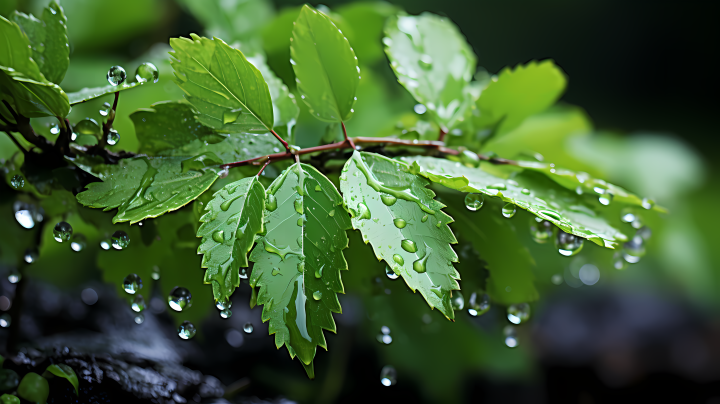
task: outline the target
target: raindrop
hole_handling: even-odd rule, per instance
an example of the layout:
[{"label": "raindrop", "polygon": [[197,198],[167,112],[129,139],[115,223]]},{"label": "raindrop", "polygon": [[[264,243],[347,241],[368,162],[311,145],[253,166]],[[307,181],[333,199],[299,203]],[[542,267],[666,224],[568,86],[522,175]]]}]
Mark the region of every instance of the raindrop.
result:
[{"label": "raindrop", "polygon": [[123,285],[124,290],[129,294],[134,294],[139,291],[142,287],[142,280],[137,274],[131,273],[124,278]]},{"label": "raindrop", "polygon": [[145,318],[143,314],[141,312],[134,317],[134,322],[139,325],[143,323],[144,323]]},{"label": "raindrop", "polygon": [[5,328],[9,327],[11,324],[11,318],[9,314],[5,313],[1,315],[0,316],[0,327]]},{"label": "raindrop", "polygon": [[39,254],[37,248],[29,248],[25,250],[24,257],[23,257],[25,262],[29,264],[30,264],[34,263],[37,259]]},{"label": "raindrop", "polygon": [[516,206],[512,203],[508,203],[502,207],[502,215],[506,218],[511,218],[515,215],[516,211]]},{"label": "raindrop", "polygon": [[114,86],[121,84],[125,81],[126,77],[126,73],[124,69],[120,66],[112,66],[107,73],[106,77],[109,83]]},{"label": "raindrop", "polygon": [[561,274],[555,274],[551,276],[551,281],[554,285],[558,285],[562,284],[563,280],[563,278]]},{"label": "raindrop", "polygon": [[470,193],[465,196],[464,202],[467,209],[471,211],[476,211],[480,209],[483,205],[484,201],[484,197],[480,194]]},{"label": "raindrop", "polygon": [[72,250],[76,252],[80,252],[81,251],[86,247],[87,243],[86,237],[82,234],[78,233],[78,234],[73,235],[72,240],[70,245]]},{"label": "raindrop", "polygon": [[382,368],[380,376],[380,380],[382,385],[388,387],[396,384],[397,380],[397,373],[394,367],[388,365]]},{"label": "raindrop", "polygon": [[642,207],[648,210],[652,209],[655,205],[655,201],[651,199],[645,198],[642,201]]},{"label": "raindrop", "polygon": [[154,280],[159,280],[160,278],[160,268],[157,266],[153,266],[151,274],[151,278]]},{"label": "raindrop", "polygon": [[591,286],[595,284],[599,281],[600,276],[600,272],[598,268],[594,265],[590,264],[586,264],[581,267],[579,271],[578,276],[582,283],[586,285]]},{"label": "raindrop", "polygon": [[227,298],[225,298],[216,301],[216,306],[218,310],[224,310],[228,309],[232,307],[232,301]]},{"label": "raindrop", "polygon": [[111,146],[112,146],[116,145],[119,141],[120,140],[120,136],[118,132],[114,129],[110,129],[106,137],[106,143]]},{"label": "raindrop", "polygon": [[312,297],[313,295],[314,300],[321,300],[322,296],[322,292],[320,291],[314,291]]},{"label": "raindrop", "polygon": [[453,291],[452,294],[451,300],[452,308],[455,310],[463,310],[465,303],[464,298],[460,291]]},{"label": "raindrop", "polygon": [[503,332],[505,339],[504,338],[505,345],[511,348],[517,347],[518,343],[516,330],[514,326],[509,325],[504,328]]},{"label": "raindrop", "polygon": [[128,247],[130,242],[130,239],[126,232],[122,231],[117,231],[113,233],[111,238],[112,242],[112,247],[116,249],[116,250],[120,250],[124,249]]},{"label": "raindrop", "polygon": [[[600,194],[598,199],[601,204],[605,206],[607,206],[612,202],[614,195],[606,190],[602,190],[604,191],[602,193],[598,192]],[[596,193],[597,191],[598,187],[597,189],[596,187]]]},{"label": "raindrop", "polygon": [[645,255],[644,239],[636,234],[634,237],[623,245],[624,249],[623,254],[623,258],[629,263],[633,264],[639,262],[641,258]]},{"label": "raindrop", "polygon": [[383,203],[387,206],[391,206],[395,204],[397,200],[398,199],[394,196],[390,195],[381,195],[381,199]]},{"label": "raindrop", "polygon": [[53,236],[56,241],[61,243],[67,241],[69,241],[72,235],[73,231],[72,226],[66,222],[58,222],[54,227],[53,232]]},{"label": "raindrop", "polygon": [[411,240],[407,239],[401,241],[401,247],[406,251],[410,253],[414,253],[418,251],[417,246],[415,242]]},{"label": "raindrop", "polygon": [[572,256],[580,252],[583,246],[584,239],[582,238],[559,230],[556,239],[556,246],[560,254],[564,256]]},{"label": "raindrop", "polygon": [[415,113],[422,115],[423,114],[427,112],[427,108],[425,105],[421,104],[416,104],[413,109],[414,109]]},{"label": "raindrop", "polygon": [[147,306],[146,305],[144,298],[143,299],[142,295],[137,294],[134,298],[131,304],[131,309],[136,312],[139,313],[145,310]]},{"label": "raindrop", "polygon": [[254,328],[252,323],[248,322],[243,325],[243,330],[246,334],[250,334],[253,332]]},{"label": "raindrop", "polygon": [[630,223],[634,222],[637,218],[637,216],[634,211],[630,208],[624,208],[621,212],[621,220],[625,223]]},{"label": "raindrop", "polygon": [[158,82],[159,78],[158,68],[153,64],[147,62],[142,64],[136,69],[135,76],[137,82],[144,82],[151,81],[154,83]]},{"label": "raindrop", "polygon": [[247,268],[240,268],[239,271],[239,278],[242,279],[248,279],[249,276]]},{"label": "raindrop", "polygon": [[392,337],[390,334],[391,331],[389,327],[385,326],[382,326],[380,330],[380,334],[377,335],[376,339],[381,343],[388,345],[393,342],[392,341]]},{"label": "raindrop", "polygon": [[220,314],[221,318],[226,319],[230,318],[232,316],[232,312],[230,309],[226,309],[221,311],[220,310]]},{"label": "raindrop", "polygon": [[186,340],[190,339],[194,337],[196,333],[196,329],[194,325],[188,321],[184,321],[178,328],[178,336],[182,339]]},{"label": "raindrop", "polygon": [[404,266],[404,261],[403,257],[398,254],[394,254],[393,256],[393,260],[398,264],[402,266],[403,264]]},{"label": "raindrop", "polygon": [[545,243],[552,238],[554,225],[550,221],[544,220],[540,218],[535,218],[531,220],[530,231],[532,237],[534,241],[540,244]]},{"label": "raindrop", "polygon": [[512,304],[507,309],[507,317],[510,322],[517,325],[527,321],[530,317],[530,306],[528,303]]},{"label": "raindrop", "polygon": [[396,218],[393,222],[396,227],[401,229],[407,226],[405,225],[407,224],[405,220],[400,218]]},{"label": "raindrop", "polygon": [[484,314],[490,309],[490,304],[489,297],[486,293],[482,292],[473,292],[470,296],[468,303],[468,313],[473,317]]},{"label": "raindrop", "polygon": [[111,240],[107,239],[105,239],[100,241],[100,247],[104,250],[109,250],[111,246]]},{"label": "raindrop", "polygon": [[11,186],[15,189],[19,189],[24,187],[25,183],[25,181],[23,177],[19,175],[14,175],[11,179]]},{"label": "raindrop", "polygon": [[266,205],[265,205],[267,210],[271,212],[277,209],[277,200],[274,194],[269,194],[267,197]]},{"label": "raindrop", "polygon": [[17,268],[11,268],[8,274],[7,278],[10,283],[15,284],[16,284],[22,279],[22,275]]},{"label": "raindrop", "polygon": [[60,128],[58,124],[52,124],[50,127],[50,133],[54,135],[58,135],[60,132]]},{"label": "raindrop", "polygon": [[398,279],[399,275],[393,271],[390,267],[391,266],[386,266],[385,270],[386,274],[387,277],[392,280]]},{"label": "raindrop", "polygon": [[174,310],[179,312],[186,308],[191,307],[192,303],[192,296],[189,290],[183,287],[176,286],[176,287],[172,289],[168,297],[168,303],[170,307]]},{"label": "raindrop", "polygon": [[31,229],[36,225],[36,218],[38,222],[42,220],[42,216],[37,210],[34,205],[32,205],[19,201],[14,203],[15,220],[24,228],[27,229]]},{"label": "raindrop", "polygon": [[613,256],[613,267],[617,270],[623,270],[627,268],[627,263],[623,257],[623,254],[620,252],[616,252]]},{"label": "raindrop", "polygon": [[85,135],[91,135],[95,136],[102,132],[98,122],[91,118],[85,118],[76,123],[73,128],[74,132],[78,134]]}]

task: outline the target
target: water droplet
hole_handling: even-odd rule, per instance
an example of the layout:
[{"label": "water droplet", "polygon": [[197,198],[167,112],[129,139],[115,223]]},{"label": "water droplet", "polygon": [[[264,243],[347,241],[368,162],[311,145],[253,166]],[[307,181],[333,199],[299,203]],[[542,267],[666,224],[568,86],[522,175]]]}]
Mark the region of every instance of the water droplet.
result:
[{"label": "water droplet", "polygon": [[655,205],[655,201],[651,199],[645,198],[643,198],[642,203],[642,207],[648,210],[652,209]]},{"label": "water droplet", "polygon": [[196,333],[196,329],[194,325],[188,321],[184,321],[178,328],[178,336],[182,339],[186,340],[190,339],[194,337]]},{"label": "water droplet", "polygon": [[404,266],[404,261],[403,257],[398,254],[394,254],[393,256],[393,260],[398,264],[402,266],[403,264]]},{"label": "water droplet", "polygon": [[616,252],[613,256],[613,267],[617,270],[623,270],[627,268],[627,263],[623,257],[623,254],[620,252]]},{"label": "water droplet", "polygon": [[128,247],[130,242],[130,239],[126,232],[122,231],[117,231],[113,233],[111,238],[112,242],[112,247],[117,250],[121,250]]},{"label": "water droplet", "polygon": [[400,218],[396,218],[393,222],[396,227],[401,229],[405,227],[406,227],[406,221]]},{"label": "water droplet", "polygon": [[20,201],[16,201],[13,205],[13,209],[15,214],[15,218],[18,223],[25,229],[30,229],[34,227],[37,222],[41,222],[43,219],[43,212],[41,208],[39,209],[34,205],[30,204]]},{"label": "water droplet", "polygon": [[507,309],[507,317],[510,322],[517,325],[527,321],[530,317],[530,305],[527,303],[521,303],[519,304],[514,304],[510,305]]},{"label": "water droplet", "polygon": [[24,187],[25,183],[25,181],[23,177],[19,175],[14,175],[11,179],[11,186],[15,189],[19,189]]},{"label": "water droplet", "polygon": [[274,194],[268,194],[267,197],[266,203],[265,205],[267,210],[271,212],[277,209],[277,200]]},{"label": "water droplet", "polygon": [[427,222],[427,221],[429,217],[427,214],[425,215],[421,218],[421,222],[423,223]]},{"label": "water droplet", "polygon": [[145,319],[144,315],[141,312],[134,317],[134,322],[139,325],[143,323]]},{"label": "water droplet", "polygon": [[639,262],[641,258],[645,255],[646,251],[645,252],[644,239],[636,234],[632,239],[625,243],[624,244],[623,256],[625,260],[629,263],[633,264]]},{"label": "water droplet", "polygon": [[110,129],[106,137],[106,143],[111,146],[112,146],[116,145],[119,141],[120,140],[120,136],[118,132],[114,129]]},{"label": "water droplet", "polygon": [[607,206],[612,202],[613,198],[613,194],[611,193],[607,190],[599,187],[595,187],[594,190],[599,196],[598,200],[602,205]]},{"label": "water droplet", "polygon": [[564,256],[572,256],[580,252],[583,246],[584,240],[583,238],[564,232],[559,230],[556,239],[556,246],[560,254]]},{"label": "water droplet", "polygon": [[212,237],[213,240],[218,243],[223,243],[224,241],[224,231],[222,230],[215,230],[217,231],[213,232]]},{"label": "water droplet", "polygon": [[239,271],[239,278],[242,279],[248,279],[249,275],[247,269],[248,268],[240,268]]},{"label": "water droplet", "polygon": [[76,252],[80,252],[87,246],[87,242],[86,237],[82,234],[78,233],[78,234],[73,235],[72,240],[70,245],[72,250]]},{"label": "water droplet", "polygon": [[192,296],[189,290],[183,287],[175,286],[171,291],[168,297],[168,303],[170,307],[174,310],[179,312],[186,308],[190,308],[192,305]]},{"label": "water droplet", "polygon": [[160,268],[157,266],[153,266],[152,270],[151,277],[153,280],[159,280],[161,276],[160,272]]},{"label": "water droplet", "polygon": [[131,273],[124,278],[123,285],[124,290],[129,294],[134,294],[141,289],[142,289],[143,285],[142,280],[137,274]]},{"label": "water droplet", "polygon": [[104,239],[100,241],[100,245],[103,250],[109,250],[111,246],[111,242],[113,242],[109,239]]},{"label": "water droplet", "polygon": [[516,206],[512,203],[508,203],[502,207],[502,215],[506,218],[511,218],[515,215],[516,211]]},{"label": "water droplet", "polygon": [[459,291],[453,291],[452,293],[451,302],[452,308],[455,310],[463,310],[465,303],[464,298],[461,292]]},{"label": "water droplet", "polygon": [[252,323],[248,322],[243,325],[243,330],[246,334],[250,334],[253,332],[254,328]]},{"label": "water droplet", "polygon": [[281,272],[279,268],[275,267],[273,267],[271,272],[272,276],[276,276],[277,275]]},{"label": "water droplet", "polygon": [[391,266],[386,266],[385,270],[386,274],[386,275],[389,279],[394,280],[398,278],[399,276],[398,274],[393,271],[390,267]]},{"label": "water droplet", "polygon": [[85,118],[76,123],[73,128],[73,131],[78,134],[85,135],[91,135],[95,136],[102,132],[98,122],[91,118]]},{"label": "water droplet", "polygon": [[22,275],[17,268],[11,268],[8,274],[7,278],[9,282],[13,284],[17,284],[22,278]]},{"label": "water droplet", "polygon": [[551,281],[554,285],[558,285],[562,284],[563,280],[563,278],[561,274],[555,274],[551,276]]},{"label": "water droplet", "polygon": [[531,219],[530,230],[531,235],[534,241],[540,244],[545,243],[552,238],[554,226],[551,222],[539,218]]},{"label": "water droplet", "polygon": [[320,186],[321,185],[316,185],[314,189],[315,191],[320,192],[322,190]]},{"label": "water droplet", "polygon": [[54,135],[58,135],[60,132],[60,126],[57,124],[55,123],[50,126],[50,133]]},{"label": "water droplet", "polygon": [[303,199],[301,198],[296,198],[294,202],[294,207],[296,212],[302,215],[304,212]]},{"label": "water droplet", "polygon": [[125,81],[126,77],[126,73],[124,69],[120,66],[112,66],[107,73],[106,77],[109,83],[114,86],[121,84]]},{"label": "water droplet", "polygon": [[413,109],[414,109],[415,113],[422,115],[423,114],[427,112],[427,108],[425,105],[421,104],[416,104]]},{"label": "water droplet", "polygon": [[369,209],[365,203],[362,202],[358,204],[358,218],[361,219],[370,219],[371,217],[371,213]]},{"label": "water droplet", "polygon": [[395,196],[383,194],[381,197],[382,202],[387,206],[391,206],[395,204],[397,200],[397,199]]},{"label": "water droplet", "polygon": [[382,368],[380,376],[380,380],[382,385],[388,387],[396,384],[397,380],[397,375],[396,371],[394,367],[388,365]]},{"label": "water droplet", "polygon": [[433,60],[431,56],[426,54],[422,54],[419,59],[418,61],[418,65],[424,70],[431,70],[432,66]]},{"label": "water droplet", "polygon": [[420,273],[424,273],[427,269],[426,264],[427,259],[429,258],[430,254],[428,251],[422,258],[417,260],[413,262],[413,268],[416,272]]},{"label": "water droplet", "polygon": [[5,328],[6,328],[10,326],[12,322],[10,315],[6,313],[5,313],[1,315],[0,316],[0,327]]},{"label": "water droplet", "polygon": [[476,316],[485,314],[490,308],[490,301],[489,297],[486,293],[482,292],[473,292],[470,296],[468,303],[468,313],[472,316]]},{"label": "water droplet", "polygon": [[624,208],[621,212],[621,220],[625,223],[633,223],[637,218],[637,216],[632,208]]},{"label": "water droplet", "polygon": [[216,306],[218,310],[223,310],[228,309],[232,307],[232,301],[227,298],[225,298],[216,301]]},{"label": "water droplet", "polygon": [[380,330],[380,334],[377,335],[376,339],[381,343],[388,345],[392,342],[393,338],[390,334],[391,331],[389,327],[385,326],[382,326]]},{"label": "water droplet", "polygon": [[334,208],[333,210],[332,210],[327,214],[331,217],[334,217],[335,213],[335,212]]},{"label": "water droplet", "polygon": [[314,294],[312,295],[315,300],[320,300],[322,297],[322,292],[320,291],[316,291],[312,293]]},{"label": "water droplet", "polygon": [[476,211],[482,207],[484,202],[484,197],[480,194],[470,193],[466,195],[464,200],[466,208],[471,211]]},{"label": "water droplet", "polygon": [[69,241],[72,235],[73,231],[72,226],[66,222],[58,222],[54,227],[53,232],[53,236],[56,241],[61,243],[67,241]]},{"label": "water droplet", "polygon": [[30,264],[34,263],[37,259],[39,254],[37,248],[29,248],[25,250],[25,253],[23,258],[26,263]]},{"label": "water droplet", "polygon": [[401,246],[404,250],[408,252],[413,253],[417,252],[417,246],[415,242],[411,240],[407,239],[401,241]]},{"label": "water droplet", "polygon": [[151,81],[154,83],[158,82],[159,78],[159,73],[157,68],[154,64],[146,62],[141,64],[136,70],[135,75],[137,82],[144,82]]},{"label": "water droplet", "polygon": [[517,347],[518,343],[516,330],[514,326],[508,325],[503,329],[504,339],[505,345],[511,348]]},{"label": "water droplet", "polygon": [[134,298],[131,304],[131,309],[136,312],[139,313],[145,310],[146,308],[146,304],[144,299],[141,295],[137,294]]}]

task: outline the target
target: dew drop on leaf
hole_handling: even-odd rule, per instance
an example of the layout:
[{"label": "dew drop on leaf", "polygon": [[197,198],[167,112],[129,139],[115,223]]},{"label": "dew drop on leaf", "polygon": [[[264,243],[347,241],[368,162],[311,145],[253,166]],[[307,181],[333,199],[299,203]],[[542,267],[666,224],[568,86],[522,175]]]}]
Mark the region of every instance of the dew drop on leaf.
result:
[{"label": "dew drop on leaf", "polygon": [[613,256],[613,267],[617,270],[623,270],[627,268],[627,263],[624,258],[622,252],[616,252]]},{"label": "dew drop on leaf", "polygon": [[398,264],[402,266],[403,264],[404,266],[404,261],[403,257],[398,254],[394,254],[393,256],[393,260]]},{"label": "dew drop on leaf", "polygon": [[358,218],[361,219],[370,219],[371,217],[371,213],[369,209],[365,203],[362,202],[358,204]]},{"label": "dew drop on leaf", "polygon": [[314,300],[321,300],[322,296],[322,292],[320,291],[314,291],[312,297],[313,295]]},{"label": "dew drop on leaf", "polygon": [[61,243],[67,241],[69,241],[72,235],[73,231],[72,226],[66,222],[62,221],[56,224],[53,229],[53,236],[56,241]]},{"label": "dew drop on leaf", "polygon": [[111,236],[112,247],[117,250],[121,250],[128,247],[130,242],[130,239],[126,232],[120,230],[113,233],[112,238]]},{"label": "dew drop on leaf", "polygon": [[564,232],[559,230],[556,239],[556,246],[560,254],[564,256],[571,256],[575,255],[580,252],[583,246],[584,240],[583,238]]},{"label": "dew drop on leaf", "polygon": [[196,329],[194,325],[188,321],[184,321],[178,328],[178,336],[182,339],[186,340],[190,339],[194,337],[196,333]]},{"label": "dew drop on leaf", "polygon": [[527,321],[530,317],[530,305],[527,303],[511,304],[507,309],[507,317],[510,322],[517,325]]},{"label": "dew drop on leaf", "polygon": [[114,129],[110,129],[107,135],[105,140],[108,145],[112,146],[116,145],[119,141],[120,140],[120,136],[118,132]]},{"label": "dew drop on leaf", "polygon": [[123,287],[126,293],[130,294],[134,294],[138,292],[143,286],[142,280],[137,274],[131,273],[124,278],[123,283]]},{"label": "dew drop on leaf", "polygon": [[490,300],[488,295],[481,291],[471,293],[468,303],[468,313],[473,317],[484,314],[490,309]]},{"label": "dew drop on leaf", "polygon": [[160,268],[157,266],[153,266],[152,270],[151,277],[153,280],[159,280],[161,276],[160,272]]},{"label": "dew drop on leaf", "polygon": [[476,211],[480,209],[483,205],[484,201],[484,197],[480,194],[470,193],[465,196],[464,202],[467,209],[471,211]]},{"label": "dew drop on leaf", "polygon": [[530,225],[530,232],[532,237],[534,241],[540,244],[546,243],[548,241],[552,239],[554,225],[550,222],[546,220],[539,218],[532,218]]},{"label": "dew drop on leaf", "polygon": [[407,239],[401,241],[401,247],[406,251],[410,253],[414,253],[417,252],[417,246],[415,242],[411,240]]},{"label": "dew drop on leaf", "polygon": [[60,128],[58,124],[55,123],[50,126],[50,133],[54,135],[56,135],[60,133]]},{"label": "dew drop on leaf", "polygon": [[224,241],[224,231],[222,230],[215,230],[217,231],[213,232],[212,237],[213,240],[218,243],[223,243]]},{"label": "dew drop on leaf", "polygon": [[277,200],[274,194],[268,194],[267,196],[266,205],[265,205],[267,210],[272,212],[273,211],[277,209]]},{"label": "dew drop on leaf", "polygon": [[421,218],[421,222],[423,223],[427,222],[428,218],[429,218],[427,214],[425,215]]},{"label": "dew drop on leaf", "polygon": [[139,325],[143,323],[145,319],[144,315],[141,312],[134,317],[134,322]]},{"label": "dew drop on leaf", "polygon": [[171,308],[176,311],[180,312],[187,308],[192,307],[192,295],[189,290],[183,287],[175,286],[171,291],[168,297],[168,303]]},{"label": "dew drop on leaf", "polygon": [[388,387],[396,384],[397,380],[397,375],[396,371],[394,367],[388,365],[382,368],[380,376],[380,380],[382,385]]},{"label": "dew drop on leaf", "polygon": [[239,271],[239,278],[242,279],[248,279],[248,273],[247,268],[240,268]]},{"label": "dew drop on leaf", "polygon": [[232,307],[232,300],[231,302],[228,298],[224,298],[216,301],[216,305],[217,309],[221,311]]},{"label": "dew drop on leaf", "polygon": [[110,239],[104,239],[100,241],[100,247],[104,250],[109,250],[111,246],[112,240]]},{"label": "dew drop on leaf", "polygon": [[381,195],[381,199],[383,203],[387,206],[391,206],[395,204],[397,200],[398,199],[394,196],[390,195]]},{"label": "dew drop on leaf", "polygon": [[516,211],[516,206],[512,203],[508,203],[502,207],[502,215],[506,218],[511,218],[515,215]]},{"label": "dew drop on leaf", "polygon": [[107,73],[106,77],[108,81],[111,85],[116,86],[122,84],[126,79],[126,71],[120,66],[112,66]]},{"label": "dew drop on leaf", "polygon": [[11,179],[11,186],[15,189],[19,189],[24,187],[25,183],[25,182],[24,178],[20,175],[14,175]]},{"label": "dew drop on leaf", "polygon": [[645,247],[645,243],[644,239],[636,234],[633,238],[624,244],[623,257],[627,262],[633,264],[639,262],[646,252]]},{"label": "dew drop on leaf", "polygon": [[654,200],[646,198],[643,198],[642,203],[642,207],[648,210],[652,209],[655,205],[655,204]]},{"label": "dew drop on leaf", "polygon": [[386,274],[387,277],[392,280],[398,279],[399,275],[392,270],[389,266],[386,266],[385,270]]},{"label": "dew drop on leaf", "polygon": [[431,56],[427,54],[422,54],[419,59],[418,62],[419,66],[424,70],[431,70],[432,66],[433,60]]},{"label": "dew drop on leaf", "polygon": [[94,119],[90,118],[85,118],[76,123],[73,128],[73,131],[78,134],[85,135],[91,135],[95,136],[101,133],[101,129],[98,123]]},{"label": "dew drop on leaf", "polygon": [[157,83],[159,79],[159,73],[157,67],[151,63],[147,62],[142,64],[136,69],[135,76],[136,80],[141,83],[149,81],[152,81],[153,83]]}]

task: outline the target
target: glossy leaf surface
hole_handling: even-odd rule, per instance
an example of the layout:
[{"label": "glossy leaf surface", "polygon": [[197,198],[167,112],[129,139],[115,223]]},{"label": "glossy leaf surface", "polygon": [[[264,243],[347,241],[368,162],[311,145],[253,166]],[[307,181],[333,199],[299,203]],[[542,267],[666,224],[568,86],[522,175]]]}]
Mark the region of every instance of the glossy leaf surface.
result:
[{"label": "glossy leaf surface", "polygon": [[446,206],[432,198],[436,195],[426,187],[430,183],[423,178],[409,172],[409,167],[406,163],[371,153],[361,153],[356,151],[343,169],[340,184],[346,206],[351,211],[353,228],[361,231],[364,241],[371,244],[377,258],[385,260],[395,273],[401,275],[412,291],[419,290],[430,306],[438,309],[449,319],[455,319],[450,299],[452,290],[459,290],[459,274],[452,264],[459,259],[449,244],[457,242],[448,225],[454,220],[440,209]]},{"label": "glossy leaf surface", "polygon": [[16,11],[14,19],[28,37],[31,44],[33,59],[46,79],[56,84],[60,84],[68,68],[70,48],[67,33],[67,21],[62,8],[55,1],[51,1],[49,5],[43,9],[41,19]]},{"label": "glossy leaf surface", "polygon": [[34,372],[30,372],[25,375],[18,386],[17,391],[18,396],[31,402],[45,404],[49,395],[49,385],[46,379]]},{"label": "glossy leaf surface", "polygon": [[336,122],[348,120],[352,116],[357,87],[360,80],[360,72],[355,55],[347,39],[328,16],[305,5],[300,12],[294,26],[291,47],[291,61],[296,76],[297,86],[303,101],[308,105],[311,115],[323,121]]},{"label": "glossy leaf surface", "polygon": [[255,175],[227,185],[213,195],[213,199],[205,207],[206,213],[199,219],[202,224],[197,232],[197,237],[203,237],[197,253],[203,255],[202,267],[207,269],[205,273],[204,282],[212,285],[215,301],[228,300],[240,283],[239,268],[248,266],[247,255],[254,243],[256,235],[263,232],[263,214],[265,206],[265,189]]},{"label": "glossy leaf surface", "polygon": [[55,376],[63,378],[68,380],[73,386],[75,390],[77,396],[79,393],[79,383],[78,378],[74,370],[69,366],[65,364],[51,364],[45,371]]},{"label": "glossy leaf surface", "polygon": [[295,96],[291,93],[287,87],[273,72],[268,66],[264,57],[260,55],[255,55],[246,59],[259,70],[268,86],[272,102],[274,119],[273,124],[275,130],[283,132],[279,134],[284,138],[288,138],[294,127],[299,114],[299,108],[296,103]]},{"label": "glossy leaf surface", "polygon": [[82,103],[99,97],[134,88],[145,84],[152,83],[151,81],[146,81],[144,82],[135,82],[129,83],[125,82],[115,86],[110,84],[105,86],[90,88],[84,88],[76,92],[69,93],[67,94],[71,105]]},{"label": "glossy leaf surface", "polygon": [[342,198],[333,184],[313,167],[305,164],[296,163],[280,175],[267,190],[265,217],[266,234],[259,240],[250,257],[254,264],[250,284],[253,288],[258,287],[257,304],[263,304],[262,321],[270,321],[269,334],[275,334],[275,343],[278,348],[285,344],[292,358],[298,356],[303,364],[310,365],[315,355],[317,345],[328,349],[322,330],[336,331],[332,313],[342,312],[336,293],[345,293],[339,272],[348,268],[342,252],[348,245],[346,230],[351,228],[350,220],[342,206]]}]

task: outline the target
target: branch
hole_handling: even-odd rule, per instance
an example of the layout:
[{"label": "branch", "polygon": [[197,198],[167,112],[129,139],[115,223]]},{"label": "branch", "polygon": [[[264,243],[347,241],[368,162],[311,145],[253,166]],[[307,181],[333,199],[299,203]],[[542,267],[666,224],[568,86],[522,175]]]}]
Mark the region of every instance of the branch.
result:
[{"label": "branch", "polygon": [[286,153],[290,153],[290,149],[289,144],[278,135],[275,131],[271,129],[271,133],[280,141],[285,148],[286,149]]},{"label": "branch", "polygon": [[354,150],[356,147],[352,139],[348,137],[346,129],[344,122],[341,121],[341,124],[344,136],[345,141],[349,143],[349,144]]},{"label": "branch", "polygon": [[440,128],[438,140],[442,142],[442,140],[443,142],[445,137],[447,133],[447,132],[441,128]]},{"label": "branch", "polygon": [[6,133],[15,144],[18,148],[19,150],[23,152],[23,154],[27,154],[28,151],[23,147],[21,145],[17,139],[11,134],[11,130],[7,127],[3,126],[0,126],[0,131],[2,131]]}]

